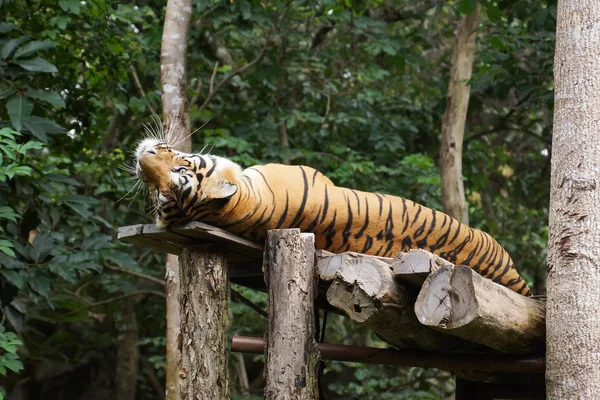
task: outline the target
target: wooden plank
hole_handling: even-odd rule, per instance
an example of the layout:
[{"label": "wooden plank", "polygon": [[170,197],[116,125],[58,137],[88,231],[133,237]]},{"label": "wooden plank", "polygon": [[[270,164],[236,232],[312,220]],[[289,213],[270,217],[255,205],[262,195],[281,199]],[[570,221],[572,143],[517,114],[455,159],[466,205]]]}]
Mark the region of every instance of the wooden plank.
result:
[{"label": "wooden plank", "polygon": [[260,244],[251,241],[230,233],[222,229],[203,223],[194,221],[182,226],[175,226],[170,230],[184,236],[209,242],[222,242],[227,243],[228,247],[236,252],[245,254],[261,261],[264,247]]},{"label": "wooden plank", "polygon": [[184,247],[206,243],[222,244],[228,248],[228,258],[230,262],[246,262],[250,260],[262,261],[263,246],[259,244],[232,234],[222,229],[198,222],[191,222],[185,225],[166,228],[159,228],[153,224],[120,227],[118,231],[118,239],[125,242],[150,248],[159,251],[178,255]]},{"label": "wooden plank", "polygon": [[179,254],[181,251],[181,247],[179,244],[175,244],[168,241],[163,241],[153,236],[144,234],[144,228],[148,225],[133,225],[131,226],[120,227],[118,230],[118,239],[127,243],[148,248],[162,252],[173,254]]}]

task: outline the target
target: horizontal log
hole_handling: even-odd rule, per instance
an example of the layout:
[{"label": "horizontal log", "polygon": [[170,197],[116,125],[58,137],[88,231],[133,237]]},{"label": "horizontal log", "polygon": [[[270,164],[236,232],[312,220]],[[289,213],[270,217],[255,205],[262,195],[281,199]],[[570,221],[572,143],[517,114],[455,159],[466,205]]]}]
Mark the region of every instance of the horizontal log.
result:
[{"label": "horizontal log", "polygon": [[[437,368],[450,371],[472,370],[493,373],[536,373],[543,374],[545,370],[545,360],[543,356],[524,357],[520,356],[477,355],[456,354],[452,355],[419,351],[398,350],[324,343],[316,343],[323,360],[330,360],[376,364],[407,366],[427,368]],[[239,336],[233,336],[231,350],[235,352],[258,354],[263,354],[265,344],[263,338]]]},{"label": "horizontal log", "polygon": [[408,283],[412,286],[420,289],[427,276],[434,271],[449,263],[448,261],[434,254],[424,250],[419,249],[415,249],[405,253],[398,253],[397,257],[391,262],[391,267],[395,276]]},{"label": "horizontal log", "polygon": [[325,256],[320,252],[321,258],[317,260],[318,271],[323,274],[321,277],[332,282],[327,291],[327,299],[330,304],[357,322],[371,329],[386,342],[403,349],[417,349],[433,351],[466,351],[470,348],[464,341],[442,334],[421,324],[414,313],[415,296],[401,283],[395,281],[388,261],[373,257],[354,253],[344,253],[336,255]]},{"label": "horizontal log", "polygon": [[540,301],[520,295],[503,286],[481,276],[468,267],[447,265],[429,275],[425,281],[415,303],[415,313],[422,324],[433,327],[442,332],[510,354],[527,354],[543,352],[545,345],[545,304]]}]

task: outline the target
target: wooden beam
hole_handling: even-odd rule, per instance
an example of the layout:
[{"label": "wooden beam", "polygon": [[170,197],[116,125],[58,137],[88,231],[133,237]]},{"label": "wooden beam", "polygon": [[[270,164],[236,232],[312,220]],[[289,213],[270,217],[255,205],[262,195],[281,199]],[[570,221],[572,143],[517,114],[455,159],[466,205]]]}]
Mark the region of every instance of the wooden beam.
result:
[{"label": "wooden beam", "polygon": [[543,351],[545,347],[545,304],[540,301],[520,295],[507,288],[481,276],[468,267],[447,265],[429,275],[425,281],[415,304],[416,315],[422,324],[433,327],[442,332],[510,354],[529,354]]},{"label": "wooden beam", "polygon": [[307,400],[318,399],[317,367],[319,356],[315,340],[314,311],[314,302],[316,287],[316,277],[314,265],[314,234],[301,234],[299,229],[269,230],[265,256],[265,279],[269,292],[268,313],[269,317],[266,338],[267,345],[265,363],[266,386],[264,392],[265,399],[298,400]]}]

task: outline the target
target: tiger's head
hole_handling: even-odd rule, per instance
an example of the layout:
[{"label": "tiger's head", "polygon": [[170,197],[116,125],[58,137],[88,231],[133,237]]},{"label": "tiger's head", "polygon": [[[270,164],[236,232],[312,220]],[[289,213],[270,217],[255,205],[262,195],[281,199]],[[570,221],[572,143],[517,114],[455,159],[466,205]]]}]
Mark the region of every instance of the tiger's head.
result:
[{"label": "tiger's head", "polygon": [[144,139],[138,146],[136,150],[136,176],[147,183],[157,212],[157,225],[164,227],[174,222],[193,219],[219,201],[230,199],[238,190],[237,182],[241,173],[241,167],[233,162],[225,158],[209,155],[189,154],[178,151],[164,141],[153,139]]}]

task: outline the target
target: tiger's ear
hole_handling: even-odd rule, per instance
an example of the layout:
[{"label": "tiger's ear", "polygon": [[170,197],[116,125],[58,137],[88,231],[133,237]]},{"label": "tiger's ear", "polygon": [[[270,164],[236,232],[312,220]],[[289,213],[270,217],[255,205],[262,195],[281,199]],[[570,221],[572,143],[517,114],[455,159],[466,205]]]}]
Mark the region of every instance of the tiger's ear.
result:
[{"label": "tiger's ear", "polygon": [[222,179],[218,181],[208,189],[206,194],[207,198],[212,199],[226,199],[232,196],[236,193],[238,189],[237,185],[233,184],[227,179]]}]

